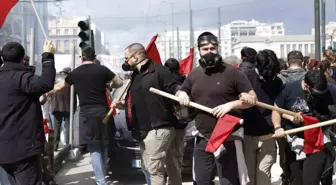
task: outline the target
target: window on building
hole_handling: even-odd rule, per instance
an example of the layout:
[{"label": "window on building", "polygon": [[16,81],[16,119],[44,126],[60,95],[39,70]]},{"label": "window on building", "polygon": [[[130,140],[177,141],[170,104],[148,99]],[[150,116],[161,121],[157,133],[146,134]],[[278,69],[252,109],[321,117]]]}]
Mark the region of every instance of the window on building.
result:
[{"label": "window on building", "polygon": [[58,52],[61,47],[60,42],[60,41],[61,40],[56,40],[56,49]]},{"label": "window on building", "polygon": [[69,30],[67,29],[65,29],[65,35],[68,35],[69,34]]},{"label": "window on building", "polygon": [[316,45],[312,44],[311,43],[310,48],[311,53],[315,53],[315,46]]},{"label": "window on building", "polygon": [[256,31],[250,31],[249,34],[249,36],[255,36],[256,35]]},{"label": "window on building", "polygon": [[73,29],[73,35],[77,35],[77,29]]},{"label": "window on building", "polygon": [[60,35],[60,30],[58,28],[56,31],[56,35]]},{"label": "window on building", "polygon": [[283,28],[281,26],[277,26],[277,29],[280,30]]},{"label": "window on building", "polygon": [[228,56],[228,53],[226,51],[225,56]]},{"label": "window on building", "polygon": [[278,31],[278,34],[283,34],[283,32],[282,31]]},{"label": "window on building", "polygon": [[306,56],[308,56],[308,44],[305,44],[304,47],[304,51],[305,49],[304,54]]},{"label": "window on building", "polygon": [[70,47],[69,44],[69,40],[64,40],[64,48],[69,48]]},{"label": "window on building", "polygon": [[292,50],[296,50],[296,44],[293,44],[292,46]]},{"label": "window on building", "polygon": [[285,53],[284,44],[281,44],[280,47],[280,57],[285,57]]},{"label": "window on building", "polygon": [[299,44],[298,46],[298,50],[302,52],[303,54],[302,44]]},{"label": "window on building", "polygon": [[70,54],[70,50],[69,49],[65,49],[64,52],[64,54]]},{"label": "window on building", "polygon": [[290,51],[290,44],[287,44],[286,47],[286,53],[288,54]]},{"label": "window on building", "polygon": [[52,30],[48,30],[48,35],[51,35],[52,34]]}]

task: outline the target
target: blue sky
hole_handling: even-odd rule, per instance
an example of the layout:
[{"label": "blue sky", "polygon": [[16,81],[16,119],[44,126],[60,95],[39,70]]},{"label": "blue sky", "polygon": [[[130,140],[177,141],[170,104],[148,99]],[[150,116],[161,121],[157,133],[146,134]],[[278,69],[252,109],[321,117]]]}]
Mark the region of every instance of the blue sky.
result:
[{"label": "blue sky", "polygon": [[[123,51],[124,47],[133,42],[141,42],[146,44],[154,33],[158,32],[162,32],[166,29],[170,32],[172,25],[171,15],[172,11],[170,3],[173,3],[174,11],[174,25],[182,29],[189,29],[189,15],[188,11],[189,5],[189,0],[160,0],[72,0],[63,2],[64,11],[64,16],[69,16],[76,15],[80,16],[85,15],[90,15],[93,21],[103,30],[107,33],[109,43],[113,51],[118,52]],[[286,31],[286,34],[311,34],[311,29],[314,25],[314,0],[213,0],[192,0],[192,7],[194,11],[194,24],[195,28],[217,27],[217,7],[221,7],[222,14],[221,20],[224,25],[234,20],[249,20],[254,19],[263,22],[284,22]],[[327,22],[336,20],[335,0],[327,0]],[[51,9],[56,10],[51,4]]]}]

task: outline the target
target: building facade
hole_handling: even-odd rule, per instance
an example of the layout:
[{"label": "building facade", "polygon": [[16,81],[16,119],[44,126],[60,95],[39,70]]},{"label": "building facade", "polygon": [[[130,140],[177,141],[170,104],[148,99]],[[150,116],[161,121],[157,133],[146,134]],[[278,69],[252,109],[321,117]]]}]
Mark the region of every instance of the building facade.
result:
[{"label": "building facade", "polygon": [[293,50],[297,50],[302,52],[304,56],[309,56],[315,54],[315,43],[313,35],[288,35],[284,36],[271,36],[267,37],[255,36],[243,36],[234,38],[233,40],[232,49],[235,56],[240,56],[240,52],[243,47],[249,47],[253,48],[258,51],[260,50],[267,49],[273,50],[277,54],[278,58],[286,59],[289,52]]},{"label": "building facade", "polygon": [[[221,26],[221,36],[220,40],[221,54],[223,57],[227,57],[231,56],[234,52],[232,47],[234,38],[242,36],[278,36],[285,35],[285,30],[283,22],[275,23],[262,23],[254,20],[248,21],[239,20],[237,21],[233,21],[228,24]],[[156,43],[162,59],[164,61],[171,57],[179,59],[182,59],[189,55],[190,43],[190,32],[191,31],[187,30],[174,31],[175,36],[173,42],[173,35],[171,31],[169,32],[160,33]],[[194,33],[195,39],[194,43],[196,43],[198,36],[202,33],[206,31],[212,32],[213,34],[218,35],[218,28],[209,28],[207,29],[194,29]],[[196,60],[200,57],[195,49],[196,55],[195,54]]]}]

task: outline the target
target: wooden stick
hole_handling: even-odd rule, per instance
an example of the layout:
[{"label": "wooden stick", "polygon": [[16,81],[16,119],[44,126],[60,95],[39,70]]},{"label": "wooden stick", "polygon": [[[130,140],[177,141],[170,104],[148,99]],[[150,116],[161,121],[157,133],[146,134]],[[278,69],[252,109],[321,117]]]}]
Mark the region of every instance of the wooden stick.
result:
[{"label": "wooden stick", "polygon": [[[126,86],[123,90],[122,92],[119,96],[117,100],[120,101],[122,100],[120,99],[122,99],[124,95],[127,91],[130,85],[131,81],[132,80],[128,80]],[[109,120],[111,115],[112,115],[114,108],[111,108],[103,120],[103,123],[106,124],[107,124]]]},{"label": "wooden stick", "polygon": [[[112,98],[111,91],[107,88],[106,87],[106,91],[108,95],[111,102],[113,101],[113,96]],[[120,110],[118,109],[116,109],[116,114],[120,114]]]},{"label": "wooden stick", "polygon": [[263,107],[261,108],[269,109],[275,111],[277,111],[283,114],[288,114],[286,115],[294,116],[298,114],[299,113],[297,113],[284,109],[274,106],[267,104],[257,101],[256,104],[256,106]]},{"label": "wooden stick", "polygon": [[[312,125],[304,126],[297,128],[292,129],[285,131],[285,135],[292,134],[305,131],[311,129],[315,128],[322,127],[330,125],[336,124],[336,119],[331,119],[333,120],[330,120],[318,123]],[[260,139],[261,141],[271,139],[273,135],[274,134],[267,134],[269,135],[260,136]]]},{"label": "wooden stick", "polygon": [[[163,96],[170,99],[177,101],[179,101],[178,97],[176,96],[165,92],[154,88],[152,86],[150,89],[150,92],[154,93],[158,95]],[[189,105],[191,107],[193,107],[203,111],[207,112],[211,114],[213,109],[210,108],[193,102],[190,102]],[[243,119],[241,119],[240,124],[243,124]]]}]

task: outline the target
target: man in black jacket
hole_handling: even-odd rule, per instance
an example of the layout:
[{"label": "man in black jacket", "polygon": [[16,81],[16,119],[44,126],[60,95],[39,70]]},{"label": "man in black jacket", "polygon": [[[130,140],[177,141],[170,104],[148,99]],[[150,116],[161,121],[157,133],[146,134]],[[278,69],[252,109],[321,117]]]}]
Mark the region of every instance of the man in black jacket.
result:
[{"label": "man in black jacket", "polygon": [[55,80],[54,54],[55,50],[51,42],[46,42],[44,46],[44,52],[42,55],[42,72],[41,76],[36,76],[31,72],[31,68],[24,65],[25,49],[18,43],[12,42],[5,45],[2,49],[2,56],[4,64],[0,71],[0,84],[1,88],[0,95],[0,148],[3,149],[0,153],[0,166],[3,167],[8,174],[13,177],[14,181],[12,184],[39,185],[42,183],[41,156],[44,150],[44,145],[45,139],[43,127],[41,106],[39,99],[41,95],[53,89],[54,80]]},{"label": "man in black jacket", "polygon": [[[123,65],[123,70],[128,71],[133,70],[131,85],[126,96],[126,117],[129,128],[132,132],[134,138],[140,142],[140,147],[144,166],[149,173],[150,179],[152,185],[165,185],[165,172],[166,159],[173,156],[167,154],[167,152],[171,146],[171,142],[175,136],[174,126],[179,122],[174,115],[174,110],[172,102],[164,97],[155,94],[150,92],[148,88],[153,87],[172,94],[176,93],[178,86],[171,73],[163,66],[147,58],[147,55],[144,46],[138,43],[134,43],[127,47],[125,51],[125,57],[126,61]],[[120,105],[120,102],[114,101],[112,106],[116,106]],[[177,182],[173,185],[181,185],[183,182]],[[172,176],[169,172],[167,176]]]},{"label": "man in black jacket", "polygon": [[243,70],[243,71],[256,68],[255,67],[255,62],[256,64],[255,57],[257,54],[256,50],[252,48],[248,47],[244,47],[241,51],[241,56],[242,62],[239,66],[239,68]]}]

